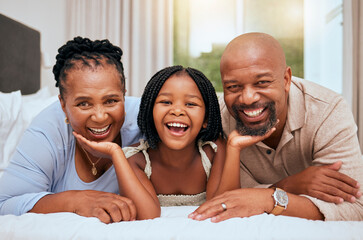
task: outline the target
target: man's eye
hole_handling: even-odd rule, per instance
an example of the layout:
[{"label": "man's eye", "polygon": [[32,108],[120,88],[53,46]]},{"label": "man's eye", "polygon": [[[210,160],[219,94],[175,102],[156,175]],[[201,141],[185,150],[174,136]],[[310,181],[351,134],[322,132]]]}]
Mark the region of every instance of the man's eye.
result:
[{"label": "man's eye", "polygon": [[232,92],[237,92],[240,88],[240,86],[238,85],[229,85],[228,87],[227,85],[227,90],[228,90]]},{"label": "man's eye", "polygon": [[270,84],[270,81],[266,81],[265,80],[261,81],[258,81],[257,84],[259,86],[266,86]]}]

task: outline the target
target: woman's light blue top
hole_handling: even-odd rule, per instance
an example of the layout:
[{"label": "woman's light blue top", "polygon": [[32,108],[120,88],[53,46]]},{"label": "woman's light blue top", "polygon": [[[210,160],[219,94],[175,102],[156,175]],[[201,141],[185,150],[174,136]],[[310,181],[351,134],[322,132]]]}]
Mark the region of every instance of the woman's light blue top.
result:
[{"label": "woman's light blue top", "polygon": [[[61,192],[69,190],[96,190],[110,192],[119,194],[119,190],[116,175],[112,165],[101,177],[94,181],[87,183],[82,181],[77,174],[75,167],[75,147],[76,141],[72,133],[72,129],[70,125],[65,123],[65,115],[61,108],[60,102],[57,101],[42,111],[33,121],[24,134],[9,165],[3,174],[0,180],[0,215],[10,214],[19,215],[27,212],[32,209],[35,204],[39,199],[48,194]],[[139,142],[142,137],[139,129],[137,125],[137,116],[140,102],[140,98],[130,97],[125,97],[125,108],[126,112],[125,121],[121,129],[121,135],[123,147]]]}]

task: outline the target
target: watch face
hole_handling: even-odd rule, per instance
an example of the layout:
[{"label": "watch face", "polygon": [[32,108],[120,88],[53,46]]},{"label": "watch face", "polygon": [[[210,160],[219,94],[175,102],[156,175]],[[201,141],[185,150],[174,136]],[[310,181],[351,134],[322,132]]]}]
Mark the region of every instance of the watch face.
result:
[{"label": "watch face", "polygon": [[277,189],[275,192],[275,198],[278,204],[282,206],[286,206],[288,203],[288,197],[285,191],[284,191]]}]

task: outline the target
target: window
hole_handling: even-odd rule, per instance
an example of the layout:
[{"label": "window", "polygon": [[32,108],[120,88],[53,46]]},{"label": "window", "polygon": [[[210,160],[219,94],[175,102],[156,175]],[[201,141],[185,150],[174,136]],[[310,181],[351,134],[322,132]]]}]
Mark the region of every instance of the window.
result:
[{"label": "window", "polygon": [[264,32],[270,34],[278,40],[285,51],[287,64],[292,68],[293,75],[313,81],[330,88],[338,93],[342,93],[342,31],[342,0],[255,0],[174,0],[174,64],[180,64],[184,66],[191,66],[200,70],[211,80],[217,92],[223,90],[220,79],[219,66],[220,57],[227,43],[235,37],[246,32]]}]

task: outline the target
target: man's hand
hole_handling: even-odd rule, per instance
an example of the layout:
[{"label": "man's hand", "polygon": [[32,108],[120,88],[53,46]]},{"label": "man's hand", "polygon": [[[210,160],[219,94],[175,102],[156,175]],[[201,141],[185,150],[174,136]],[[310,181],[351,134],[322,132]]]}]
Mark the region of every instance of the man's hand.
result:
[{"label": "man's hand", "polygon": [[338,172],[343,162],[339,161],[331,165],[319,166],[311,166],[299,173],[288,177],[274,184],[273,186],[281,188],[288,192],[296,194],[303,194],[311,196],[327,202],[342,203],[344,200],[352,203],[363,194],[359,190],[360,186],[358,182],[343,173]]},{"label": "man's hand", "polygon": [[[273,201],[272,199],[273,189],[260,189],[256,188],[252,189],[246,188],[244,189],[238,189],[226,192],[220,195],[215,197],[208,201],[204,203],[193,212],[188,217],[195,220],[204,220],[210,217],[212,222],[219,222],[230,218],[239,217],[247,217],[264,213],[265,212],[270,212],[273,208]],[[223,208],[222,203],[226,205],[226,209]]]},{"label": "man's hand", "polygon": [[233,148],[239,151],[245,148],[263,140],[269,137],[275,132],[276,128],[274,127],[272,127],[265,135],[261,136],[258,136],[240,135],[236,129],[234,130],[229,134],[227,144],[229,148]]}]

